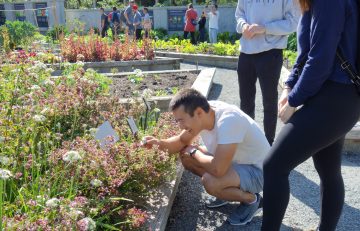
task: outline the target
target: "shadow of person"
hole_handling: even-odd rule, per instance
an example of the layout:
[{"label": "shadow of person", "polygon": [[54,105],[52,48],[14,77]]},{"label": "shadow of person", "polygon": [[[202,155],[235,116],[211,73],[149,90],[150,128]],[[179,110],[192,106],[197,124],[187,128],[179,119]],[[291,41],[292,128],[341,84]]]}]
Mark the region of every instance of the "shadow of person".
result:
[{"label": "shadow of person", "polygon": [[[292,195],[309,207],[313,209],[316,214],[320,216],[320,186],[311,180],[306,177],[301,173],[295,170],[293,170],[290,175],[291,181],[296,182],[302,186],[300,187],[290,187],[290,191]],[[360,210],[349,205],[346,202],[343,207],[342,215],[341,216],[336,230],[360,230]]]}]

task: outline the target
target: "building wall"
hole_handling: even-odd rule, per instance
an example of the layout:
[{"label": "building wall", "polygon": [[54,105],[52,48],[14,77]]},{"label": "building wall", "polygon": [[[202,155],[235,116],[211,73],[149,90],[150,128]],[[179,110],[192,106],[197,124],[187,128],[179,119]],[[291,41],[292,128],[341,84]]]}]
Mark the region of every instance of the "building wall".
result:
[{"label": "building wall", "polygon": [[[100,13],[98,9],[66,9],[65,12],[66,22],[77,19],[85,23],[86,30],[92,27],[100,28]],[[232,33],[236,33],[236,26],[235,13],[236,7],[232,6],[219,6],[220,17],[219,20],[219,32],[223,32],[227,31]],[[150,7],[149,10],[153,10],[154,17],[153,20],[154,24],[154,28],[163,28],[168,29],[168,10],[186,9],[185,6],[175,7]],[[204,6],[194,6],[195,10],[198,12],[198,16],[200,16]],[[172,31],[175,32],[183,32],[182,31]],[[110,9],[105,11],[111,11]],[[142,9],[140,6],[140,10]]]}]

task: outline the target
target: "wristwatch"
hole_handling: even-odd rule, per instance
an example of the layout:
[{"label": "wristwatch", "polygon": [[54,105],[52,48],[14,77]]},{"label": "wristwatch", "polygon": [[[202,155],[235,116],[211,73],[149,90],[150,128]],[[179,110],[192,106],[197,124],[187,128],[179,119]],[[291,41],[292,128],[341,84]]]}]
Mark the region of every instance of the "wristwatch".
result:
[{"label": "wristwatch", "polygon": [[189,150],[189,154],[192,158],[195,153],[196,153],[197,149],[193,147],[193,148]]}]

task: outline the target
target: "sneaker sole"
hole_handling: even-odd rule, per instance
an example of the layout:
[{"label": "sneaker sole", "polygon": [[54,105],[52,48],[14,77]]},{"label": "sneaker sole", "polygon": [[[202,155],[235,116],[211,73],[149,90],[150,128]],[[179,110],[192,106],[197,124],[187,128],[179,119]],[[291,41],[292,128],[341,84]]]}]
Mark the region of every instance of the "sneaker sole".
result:
[{"label": "sneaker sole", "polygon": [[212,205],[206,205],[207,208],[217,208],[223,206],[227,204],[229,204],[229,202],[227,201],[224,202],[220,204]]},{"label": "sneaker sole", "polygon": [[235,223],[229,220],[228,220],[230,224],[231,225],[236,226],[240,226],[245,225],[250,222],[251,222],[251,221],[253,218],[255,216],[260,212],[262,211],[262,208],[258,208],[256,212],[254,213],[252,217],[251,217],[247,220],[243,222],[239,223]]}]

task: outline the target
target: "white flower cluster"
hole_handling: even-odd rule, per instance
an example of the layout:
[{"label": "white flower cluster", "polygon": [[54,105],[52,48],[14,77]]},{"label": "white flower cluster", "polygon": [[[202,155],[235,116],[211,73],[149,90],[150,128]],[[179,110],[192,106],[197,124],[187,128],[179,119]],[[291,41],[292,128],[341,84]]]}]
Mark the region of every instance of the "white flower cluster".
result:
[{"label": "white flower cluster", "polygon": [[47,207],[54,208],[58,207],[60,203],[60,200],[56,198],[52,198],[48,200],[47,200],[45,204],[46,204]]},{"label": "white flower cluster", "polygon": [[92,186],[96,187],[100,187],[102,185],[102,181],[101,181],[97,179],[92,179],[94,180],[90,180],[92,181],[90,182]]},{"label": "white flower cluster", "polygon": [[12,162],[12,158],[10,158],[6,156],[0,156],[0,163],[5,166],[7,166],[11,164]]},{"label": "white flower cluster", "polygon": [[74,151],[73,150],[66,152],[63,156],[63,161],[72,163],[73,162],[77,161],[82,159],[82,158],[78,151]]},{"label": "white flower cluster", "polygon": [[137,77],[143,77],[144,75],[141,69],[136,69],[135,68],[134,73]]},{"label": "white flower cluster", "polygon": [[142,93],[142,97],[146,98],[146,99],[151,97],[151,95],[152,97],[154,93],[151,89],[147,88],[145,89],[144,89]]},{"label": "white flower cluster", "polygon": [[42,115],[36,115],[32,118],[37,122],[44,122],[46,119],[46,117]]},{"label": "white flower cluster", "polygon": [[41,88],[41,87],[37,85],[33,85],[30,89],[34,91],[42,89]]},{"label": "white flower cluster", "polygon": [[93,221],[90,217],[86,217],[84,218],[79,221],[78,222],[78,223],[82,223],[85,224],[85,230],[88,231],[92,231],[96,229],[96,224],[94,220]]},{"label": "white flower cluster", "polygon": [[0,169],[0,179],[5,180],[6,180],[10,178],[13,176],[11,172],[9,170],[5,169]]},{"label": "white flower cluster", "polygon": [[5,137],[0,136],[0,143],[3,143],[5,141]]}]

